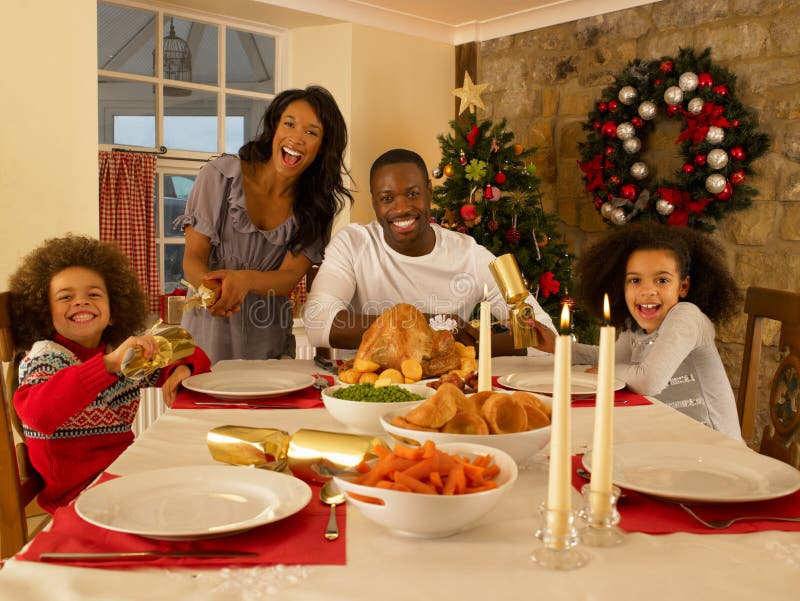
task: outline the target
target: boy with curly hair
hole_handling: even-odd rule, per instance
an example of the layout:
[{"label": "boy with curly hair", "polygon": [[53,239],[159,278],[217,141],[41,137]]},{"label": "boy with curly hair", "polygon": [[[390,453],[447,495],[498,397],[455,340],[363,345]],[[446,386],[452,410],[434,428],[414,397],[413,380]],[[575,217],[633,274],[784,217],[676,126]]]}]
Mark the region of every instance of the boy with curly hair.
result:
[{"label": "boy with curly hair", "polygon": [[146,314],[145,297],[127,258],[115,245],[86,237],[70,235],[49,240],[26,256],[10,280],[9,290],[16,347],[30,349],[19,366],[20,386],[14,396],[14,407],[21,420],[31,462],[44,481],[45,486],[39,497],[39,504],[50,513],[70,501],[126,449],[134,439],[131,428],[138,407],[140,387],[161,386],[167,403],[171,405],[181,382],[191,374],[209,371],[210,363],[199,347],[192,356],[140,380],[131,380],[119,373],[124,354],[131,348],[140,347],[145,357],[151,357],[157,350],[156,340],[150,335],[135,335],[144,329]]}]

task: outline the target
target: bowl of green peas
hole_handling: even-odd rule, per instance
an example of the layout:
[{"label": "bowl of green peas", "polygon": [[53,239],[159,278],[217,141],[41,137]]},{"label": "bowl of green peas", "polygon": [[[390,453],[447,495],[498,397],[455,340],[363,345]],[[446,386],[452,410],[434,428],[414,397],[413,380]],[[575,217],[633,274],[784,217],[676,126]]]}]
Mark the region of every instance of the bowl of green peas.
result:
[{"label": "bowl of green peas", "polygon": [[411,410],[435,393],[434,389],[421,384],[398,384],[376,387],[372,384],[334,385],[322,390],[322,400],[329,413],[338,421],[347,426],[349,430],[363,434],[384,435],[380,421],[381,416],[390,412]]}]

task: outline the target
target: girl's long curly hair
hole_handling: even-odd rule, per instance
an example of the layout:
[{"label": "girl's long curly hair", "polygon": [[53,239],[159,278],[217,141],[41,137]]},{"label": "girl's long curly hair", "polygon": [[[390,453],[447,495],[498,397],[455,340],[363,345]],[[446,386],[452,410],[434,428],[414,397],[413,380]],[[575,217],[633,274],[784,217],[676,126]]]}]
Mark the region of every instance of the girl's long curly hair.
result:
[{"label": "girl's long curly hair", "polygon": [[284,91],[274,98],[263,116],[258,137],[242,146],[239,152],[239,158],[245,161],[257,163],[269,160],[272,154],[272,143],[279,120],[290,103],[301,100],[307,102],[314,110],[322,124],[323,132],[321,146],[313,162],[300,176],[293,205],[293,212],[299,226],[288,246],[292,249],[302,249],[321,239],[326,246],[330,239],[333,219],[348,199],[351,204],[354,198],[344,183],[344,175],[348,173],[344,164],[344,153],[347,143],[347,131],[344,119],[333,97],[328,90],[319,86],[310,86],[304,89],[292,89]]},{"label": "girl's long curly hair", "polygon": [[15,346],[20,349],[29,349],[37,340],[52,339],[54,328],[51,315],[49,294],[51,280],[56,274],[70,267],[82,267],[95,271],[103,278],[108,292],[111,322],[102,334],[102,342],[115,346],[144,328],[147,313],[145,297],[136,274],[132,269],[128,259],[115,244],[88,237],[69,234],[65,237],[49,239],[27,255],[9,280],[10,306],[13,322],[12,326]]},{"label": "girl's long curly hair", "polygon": [[615,229],[590,246],[576,262],[575,273],[577,285],[575,296],[577,304],[598,319],[603,319],[603,295],[608,292],[611,312],[611,325],[625,329],[633,329],[638,327],[628,309],[625,298],[625,276],[629,257],[636,250],[665,250],[674,254],[680,271],[680,279],[690,275],[690,283],[687,297],[679,300],[693,303],[716,324],[726,321],[737,310],[741,295],[726,263],[726,254],[722,246],[709,235],[690,228],[644,222]]}]

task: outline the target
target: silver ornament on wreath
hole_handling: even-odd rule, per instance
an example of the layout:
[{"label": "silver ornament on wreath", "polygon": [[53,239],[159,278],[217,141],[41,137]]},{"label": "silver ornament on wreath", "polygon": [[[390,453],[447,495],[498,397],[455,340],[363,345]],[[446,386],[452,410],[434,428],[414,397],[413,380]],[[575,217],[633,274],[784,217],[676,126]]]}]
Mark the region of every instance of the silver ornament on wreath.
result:
[{"label": "silver ornament on wreath", "polygon": [[615,207],[609,202],[604,202],[600,208],[601,215],[605,219],[611,220],[611,214]]},{"label": "silver ornament on wreath", "polygon": [[719,145],[724,140],[725,134],[724,130],[720,127],[714,126],[710,126],[706,135],[705,140],[711,144]]},{"label": "silver ornament on wreath", "polygon": [[657,107],[655,103],[649,100],[641,103],[638,108],[638,113],[641,118],[645,120],[651,120],[656,117],[657,113]]},{"label": "silver ornament on wreath", "polygon": [[626,153],[631,154],[636,154],[641,148],[641,140],[635,136],[628,139],[623,142],[623,148]]},{"label": "silver ornament on wreath", "polygon": [[661,215],[667,216],[671,214],[674,210],[674,205],[661,197],[656,203],[656,211]]},{"label": "silver ornament on wreath", "polygon": [[630,166],[630,172],[633,178],[637,180],[642,180],[646,178],[649,174],[649,169],[645,163],[640,161],[637,161]]},{"label": "silver ornament on wreath", "polygon": [[669,86],[664,93],[664,100],[667,104],[671,106],[675,106],[681,104],[683,100],[683,91],[680,87],[676,86]]},{"label": "silver ornament on wreath", "polygon": [[698,76],[692,72],[686,72],[681,74],[678,81],[678,85],[682,91],[686,92],[695,90],[697,88],[699,80]]},{"label": "silver ornament on wreath", "polygon": [[618,208],[613,208],[609,215],[610,221],[616,225],[622,225],[626,223],[627,217],[623,208],[617,207]]},{"label": "silver ornament on wreath", "polygon": [[621,140],[625,140],[629,139],[635,135],[635,128],[633,124],[629,122],[623,122],[618,125],[616,129],[616,137]]},{"label": "silver ornament on wreath", "polygon": [[717,148],[710,151],[707,156],[707,165],[713,169],[721,169],[727,165],[729,161],[729,157],[726,151],[718,148]]},{"label": "silver ornament on wreath", "polygon": [[626,105],[630,105],[633,104],[638,96],[638,92],[634,87],[630,86],[624,86],[619,90],[618,97],[621,102]]},{"label": "silver ornament on wreath", "polygon": [[726,179],[723,175],[719,174],[711,174],[706,178],[705,183],[705,187],[707,191],[713,194],[717,194],[723,191],[727,183]]},{"label": "silver ornament on wreath", "polygon": [[703,98],[695,97],[690,100],[687,105],[687,109],[691,114],[695,115],[699,115],[702,111],[704,103]]}]

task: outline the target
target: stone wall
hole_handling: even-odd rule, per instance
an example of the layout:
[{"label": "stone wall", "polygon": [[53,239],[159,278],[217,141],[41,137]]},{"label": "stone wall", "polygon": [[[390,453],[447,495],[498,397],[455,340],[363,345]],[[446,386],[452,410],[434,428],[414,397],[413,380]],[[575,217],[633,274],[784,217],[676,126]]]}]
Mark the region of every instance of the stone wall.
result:
[{"label": "stone wall", "polygon": [[[535,158],[549,210],[558,211],[569,248],[579,255],[582,247],[607,228],[593,206],[591,194],[586,193],[578,164],[578,142],[586,138],[581,126],[603,90],[632,59],[676,56],[680,47],[692,47],[698,52],[711,46],[713,61],[737,74],[736,96],[758,116],[761,129],[773,139],[769,153],[752,164],[757,173],[747,181],[760,192],[749,210],[727,214],[715,233],[728,251],[730,265],[743,291],[751,284],[800,291],[800,34],[796,25],[800,20],[800,3],[795,0],[663,0],[656,3],[487,41],[478,46],[477,81],[490,84],[483,98],[487,108],[484,116],[496,120],[505,117],[520,144],[538,147]],[[718,329],[717,343],[735,391],[738,384],[746,319],[743,315]],[[681,168],[675,148],[676,125],[660,118],[654,132],[644,142],[648,164],[664,164],[669,172]],[[771,322],[765,341],[765,363],[760,380],[761,410],[758,424],[764,424],[770,376],[780,357],[777,345],[777,324]]]}]

